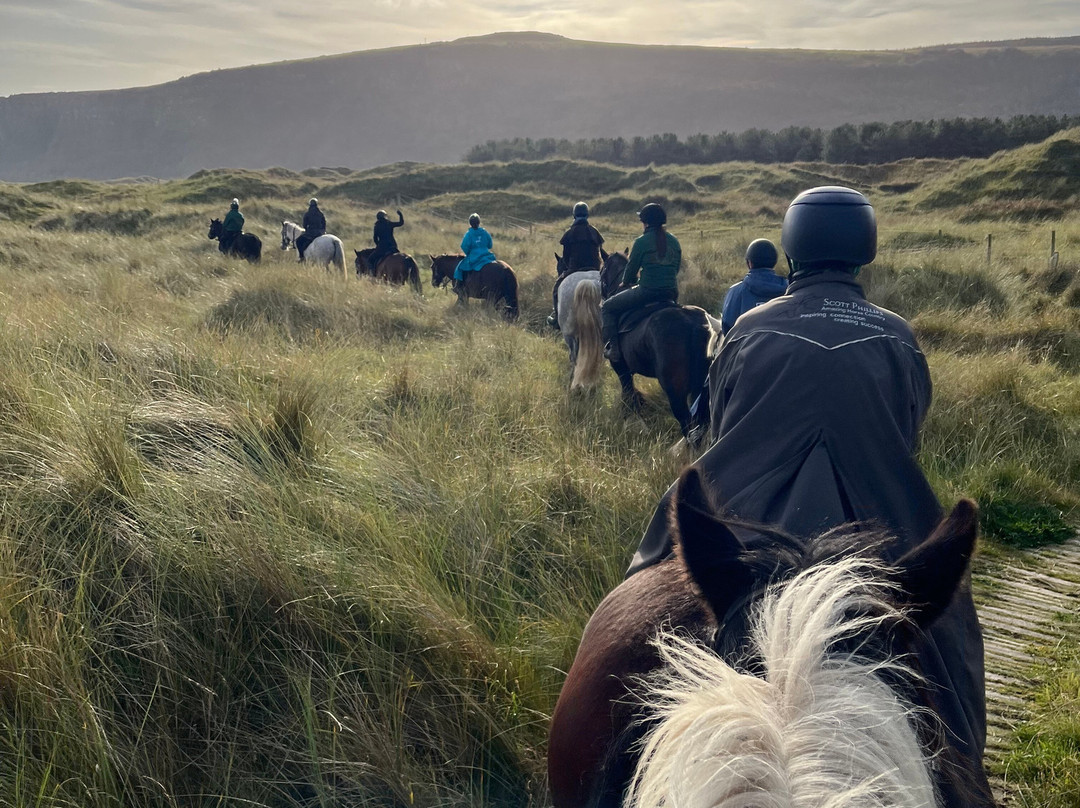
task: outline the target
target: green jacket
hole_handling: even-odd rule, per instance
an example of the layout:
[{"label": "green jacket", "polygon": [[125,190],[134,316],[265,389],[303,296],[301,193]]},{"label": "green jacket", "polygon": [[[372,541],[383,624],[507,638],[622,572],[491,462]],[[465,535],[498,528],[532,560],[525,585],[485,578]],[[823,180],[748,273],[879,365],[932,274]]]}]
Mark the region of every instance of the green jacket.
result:
[{"label": "green jacket", "polygon": [[677,289],[677,276],[681,263],[681,247],[677,239],[669,233],[665,233],[667,243],[665,256],[661,258],[657,255],[655,229],[650,227],[644,234],[636,239],[631,250],[623,278],[623,284],[628,287],[639,283],[642,287],[657,289]]},{"label": "green jacket", "polygon": [[244,217],[239,211],[230,209],[223,221],[223,231],[227,233],[242,233],[244,224]]}]

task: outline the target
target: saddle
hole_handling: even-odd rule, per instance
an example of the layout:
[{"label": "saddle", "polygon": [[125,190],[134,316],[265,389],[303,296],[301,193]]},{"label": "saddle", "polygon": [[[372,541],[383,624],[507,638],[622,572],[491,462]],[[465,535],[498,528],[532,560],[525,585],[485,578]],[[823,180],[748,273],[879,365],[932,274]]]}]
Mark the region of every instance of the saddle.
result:
[{"label": "saddle", "polygon": [[653,314],[661,310],[669,308],[679,308],[679,303],[671,301],[655,301],[644,306],[632,309],[621,316],[618,322],[618,334],[627,334]]}]

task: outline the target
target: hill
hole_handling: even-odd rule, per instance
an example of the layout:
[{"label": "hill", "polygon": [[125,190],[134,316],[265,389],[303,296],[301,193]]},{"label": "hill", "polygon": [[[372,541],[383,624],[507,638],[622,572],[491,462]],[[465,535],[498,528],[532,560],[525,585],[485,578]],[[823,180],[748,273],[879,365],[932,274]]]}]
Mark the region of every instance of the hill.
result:
[{"label": "hill", "polygon": [[[986,160],[906,161],[885,165],[739,164],[632,169],[568,160],[471,166],[403,163],[364,170],[214,169],[166,182],[53,181],[0,187],[0,640],[0,805],[191,805],[546,808],[545,739],[549,716],[589,614],[622,573],[654,505],[686,459],[668,450],[679,430],[656,383],[638,381],[648,401],[642,418],[625,418],[614,373],[589,397],[568,394],[566,348],[547,325],[555,243],[579,195],[593,202],[594,219],[613,246],[641,231],[633,212],[644,197],[665,199],[683,249],[682,300],[715,309],[726,287],[744,273],[743,252],[751,237],[778,238],[784,205],[806,186],[840,181],[867,191],[880,215],[880,256],[859,275],[870,299],[905,315],[917,330],[933,374],[934,402],[918,459],[944,502],[971,495],[981,506],[983,533],[974,586],[1002,612],[1000,587],[985,582],[988,570],[1015,562],[1014,547],[1052,543],[1072,534],[1080,506],[1080,217],[1077,213],[1079,129]],[[331,229],[352,249],[370,238],[373,203],[401,194],[408,225],[396,237],[416,257],[456,247],[467,213],[478,209],[520,281],[522,317],[514,324],[426,285],[423,295],[299,265],[274,245],[275,227],[312,193],[322,198]],[[1020,647],[1012,652],[1023,674],[991,769],[1005,781],[1007,805],[1074,808],[1080,758],[1076,701],[1080,623],[1060,620],[1073,640],[1050,649]],[[248,229],[265,239],[262,265],[226,261],[206,237],[207,219],[233,193],[242,196]],[[1053,225],[1011,215],[1013,203],[1058,205]],[[1050,229],[1055,228],[1061,260],[1047,261]]]},{"label": "hill", "polygon": [[948,117],[1080,112],[1076,78],[1080,73],[1080,44],[1073,38],[879,52],[855,52],[644,46],[582,42],[544,34],[502,34],[427,45],[371,51],[204,73],[158,86],[99,92],[25,94],[0,99],[0,180],[33,181],[67,177],[100,179],[135,176],[180,177],[210,166],[306,168],[313,165],[367,167],[399,161],[452,162],[478,142],[515,137],[585,138],[770,128]]}]

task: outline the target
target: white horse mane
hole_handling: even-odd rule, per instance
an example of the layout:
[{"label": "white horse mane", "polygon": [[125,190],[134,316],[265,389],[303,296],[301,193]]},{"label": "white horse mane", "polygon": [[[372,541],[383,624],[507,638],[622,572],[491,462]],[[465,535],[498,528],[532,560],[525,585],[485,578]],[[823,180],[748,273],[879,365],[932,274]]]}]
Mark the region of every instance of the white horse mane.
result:
[{"label": "white horse mane", "polygon": [[937,804],[928,757],[921,748],[915,730],[923,712],[904,702],[877,674],[887,671],[912,678],[916,675],[896,662],[870,662],[853,654],[835,655],[834,644],[882,622],[902,618],[886,600],[889,586],[882,582],[883,564],[856,557],[805,571],[790,582],[770,589],[754,612],[751,637],[766,671],[763,679],[736,671],[714,653],[685,638],[666,631],[656,642],[668,666],[644,698],[657,706],[658,723],[645,740],[625,805],[645,808],[931,808]]}]

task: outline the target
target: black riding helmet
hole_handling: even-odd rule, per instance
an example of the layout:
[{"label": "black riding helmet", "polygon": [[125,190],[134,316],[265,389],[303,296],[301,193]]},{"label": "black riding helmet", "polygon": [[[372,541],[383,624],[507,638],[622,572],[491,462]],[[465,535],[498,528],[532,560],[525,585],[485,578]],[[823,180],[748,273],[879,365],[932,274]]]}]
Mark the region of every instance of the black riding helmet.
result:
[{"label": "black riding helmet", "polygon": [[385,210],[379,210],[376,215],[377,220],[382,220],[387,218],[387,214]]},{"label": "black riding helmet", "polygon": [[774,268],[778,260],[778,252],[774,244],[768,239],[760,238],[751,242],[746,251],[746,261],[749,268]]},{"label": "black riding helmet", "polygon": [[574,218],[588,218],[590,212],[588,204],[582,201],[580,201],[574,205],[572,213]]},{"label": "black riding helmet", "polygon": [[664,225],[667,220],[666,214],[663,208],[657,203],[648,203],[638,213],[639,218],[646,226],[653,227]]},{"label": "black riding helmet", "polygon": [[855,273],[863,266],[872,262],[876,255],[877,233],[875,214],[867,198],[858,191],[840,186],[822,186],[802,192],[791,202],[785,216],[782,228],[782,247],[787,257],[792,277],[829,269],[840,269]]}]

